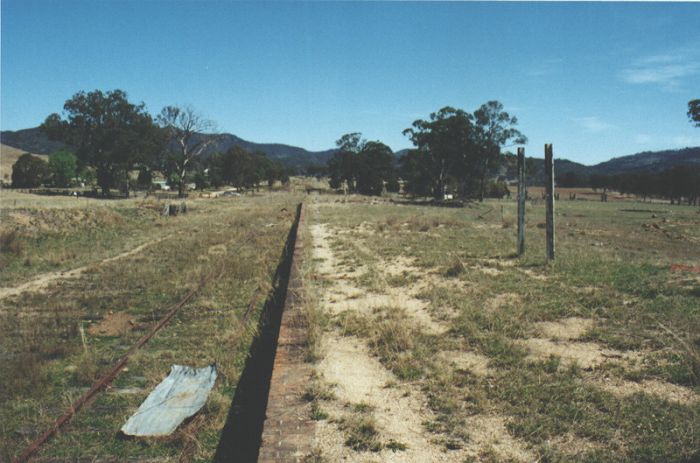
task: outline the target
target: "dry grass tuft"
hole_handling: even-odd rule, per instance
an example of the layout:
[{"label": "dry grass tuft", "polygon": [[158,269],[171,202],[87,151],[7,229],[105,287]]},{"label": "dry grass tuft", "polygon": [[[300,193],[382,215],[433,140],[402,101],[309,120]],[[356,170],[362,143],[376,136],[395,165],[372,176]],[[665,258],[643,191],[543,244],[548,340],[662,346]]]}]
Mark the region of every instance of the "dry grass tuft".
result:
[{"label": "dry grass tuft", "polygon": [[439,226],[439,221],[435,220],[432,220],[422,216],[412,216],[407,221],[407,226],[409,231],[414,232],[427,232],[433,227]]},{"label": "dry grass tuft", "polygon": [[346,432],[346,436],[345,445],[357,451],[366,451],[379,452],[383,447],[379,437],[376,421],[372,416],[361,412],[345,418],[340,422],[340,428]]},{"label": "dry grass tuft", "polygon": [[372,345],[382,357],[391,357],[407,351],[413,348],[414,344],[412,331],[406,322],[406,317],[398,314],[395,316],[391,316],[379,323],[376,327],[372,337]]},{"label": "dry grass tuft", "polygon": [[466,269],[464,265],[461,260],[457,259],[444,271],[444,275],[451,278],[457,277],[463,273]]}]

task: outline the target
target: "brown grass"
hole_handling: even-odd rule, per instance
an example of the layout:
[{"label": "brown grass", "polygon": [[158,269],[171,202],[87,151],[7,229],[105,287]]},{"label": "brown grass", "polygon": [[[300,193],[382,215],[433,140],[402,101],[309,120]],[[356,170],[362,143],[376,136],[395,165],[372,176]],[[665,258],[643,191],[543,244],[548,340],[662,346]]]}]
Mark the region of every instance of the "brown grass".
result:
[{"label": "brown grass", "polygon": [[[143,458],[144,450],[139,442],[113,442],[114,433],[174,363],[201,366],[216,362],[220,377],[213,398],[201,413],[201,425],[184,429],[167,442],[149,442],[148,453],[161,461],[170,461],[182,452],[193,452],[193,460],[210,461],[214,451],[264,303],[292,220],[294,205],[295,196],[271,195],[263,197],[191,201],[188,213],[165,219],[133,202],[121,202],[121,208],[101,207],[96,210],[63,209],[59,208],[8,212],[28,217],[25,230],[32,234],[31,258],[46,266],[44,253],[57,261],[77,255],[72,267],[86,265],[90,269],[73,278],[60,280],[40,290],[0,299],[0,416],[0,446],[11,461],[26,444],[25,434],[15,434],[14,429],[44,430],[94,378],[105,372],[156,321],[205,275],[224,275],[211,280],[156,336],[132,357],[111,388],[97,396],[94,403],[79,414],[44,450],[46,458],[127,460]],[[152,244],[119,260],[106,259],[97,246],[108,248],[110,256],[145,242]],[[16,262],[4,273],[7,281],[26,279]],[[262,290],[247,319],[242,318],[257,288]],[[138,391],[127,394],[119,393],[121,389]]]}]

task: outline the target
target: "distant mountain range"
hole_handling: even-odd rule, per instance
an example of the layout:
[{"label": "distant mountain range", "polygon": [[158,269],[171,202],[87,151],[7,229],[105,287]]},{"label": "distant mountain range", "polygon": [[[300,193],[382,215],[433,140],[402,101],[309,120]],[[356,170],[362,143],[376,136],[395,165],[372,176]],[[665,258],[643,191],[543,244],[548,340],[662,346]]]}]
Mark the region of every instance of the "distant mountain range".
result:
[{"label": "distant mountain range", "polygon": [[[237,145],[251,152],[263,152],[271,159],[277,160],[287,167],[300,171],[311,165],[325,165],[337,150],[333,149],[322,151],[309,151],[303,148],[277,143],[257,143],[248,141],[231,134],[225,133],[219,135],[216,141],[208,146],[204,153],[205,156],[218,152],[223,153]],[[210,135],[199,135],[205,137]]]},{"label": "distant mountain range", "polygon": [[[267,143],[257,143],[248,141],[231,134],[225,133],[218,136],[218,140],[207,147],[205,155],[217,152],[225,152],[232,147],[237,145],[249,151],[262,151],[271,159],[279,160],[284,165],[295,170],[303,169],[310,165],[325,165],[336,150],[332,149],[323,151],[310,151],[303,148],[283,144]],[[47,136],[38,127],[14,131],[0,131],[0,140],[2,144],[36,154],[50,154],[65,147],[63,143],[49,140]],[[207,137],[211,135],[199,135]]]},{"label": "distant mountain range", "polygon": [[[700,166],[700,147],[650,152],[643,152],[631,155],[613,158],[607,161],[590,166],[563,159],[555,159],[555,173],[559,176],[571,172],[580,177],[588,177],[593,174],[606,175],[613,175],[632,172],[660,172],[681,165],[691,165]],[[311,151],[302,148],[284,144],[256,143],[242,139],[232,134],[225,133],[220,135],[218,140],[209,146],[205,154],[224,152],[236,145],[250,151],[263,151],[269,158],[278,160],[288,167],[298,171],[313,165],[325,165],[337,150]],[[21,150],[37,154],[49,154],[65,147],[62,143],[49,140],[39,129],[39,127],[14,131],[0,131],[0,140],[2,144]],[[533,184],[544,181],[543,160],[536,158],[528,158],[528,176]],[[509,178],[515,178],[514,166],[511,160],[502,164],[499,174]],[[402,150],[395,153],[398,158],[409,150]]]},{"label": "distant mountain range", "polygon": [[[555,176],[561,178],[568,173],[572,173],[579,179],[585,179],[593,175],[615,175],[639,172],[659,173],[678,166],[700,166],[700,147],[694,147],[675,150],[669,150],[650,152],[645,152],[614,158],[604,162],[589,166],[565,159],[555,159]],[[544,159],[529,158],[528,169],[529,183],[534,184],[544,184],[545,179],[544,172]],[[510,178],[515,178],[514,166],[507,164],[507,172],[500,172]]]}]

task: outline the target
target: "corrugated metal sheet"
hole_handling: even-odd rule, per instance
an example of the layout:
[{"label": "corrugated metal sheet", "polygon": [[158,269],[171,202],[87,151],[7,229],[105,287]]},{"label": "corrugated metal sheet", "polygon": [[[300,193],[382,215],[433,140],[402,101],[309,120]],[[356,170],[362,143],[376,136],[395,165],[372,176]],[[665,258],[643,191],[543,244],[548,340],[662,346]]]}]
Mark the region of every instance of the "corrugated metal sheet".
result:
[{"label": "corrugated metal sheet", "polygon": [[180,365],[173,365],[169,374],[149,395],[139,408],[135,414],[130,417],[121,430],[125,435],[134,436],[163,436],[171,434],[184,420],[198,412],[205,403],[217,377],[216,367],[212,365],[208,367],[197,369]]}]

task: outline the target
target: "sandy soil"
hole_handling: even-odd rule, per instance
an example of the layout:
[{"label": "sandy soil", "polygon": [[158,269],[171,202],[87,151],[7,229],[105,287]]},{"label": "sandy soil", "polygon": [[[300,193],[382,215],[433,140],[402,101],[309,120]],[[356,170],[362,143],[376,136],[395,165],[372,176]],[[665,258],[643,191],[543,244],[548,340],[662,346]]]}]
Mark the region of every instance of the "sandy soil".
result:
[{"label": "sandy soil", "polygon": [[577,317],[570,317],[551,322],[542,322],[535,324],[536,330],[543,336],[552,339],[569,340],[578,339],[593,326],[593,320]]},{"label": "sandy soil", "polygon": [[[398,383],[391,372],[386,369],[370,354],[364,341],[356,338],[341,336],[337,329],[325,333],[322,345],[322,359],[317,366],[317,373],[332,386],[337,399],[329,407],[330,419],[318,423],[316,439],[317,446],[329,461],[422,462],[463,462],[466,455],[464,450],[448,451],[435,442],[435,436],[424,429],[423,423],[434,418],[421,391],[413,385]],[[331,284],[321,302],[328,313],[335,314],[345,310],[366,312],[374,307],[393,306],[404,308],[421,328],[427,331],[443,328],[431,319],[425,308],[426,303],[397,292],[393,294],[367,295],[347,279],[327,278]],[[365,404],[371,407],[373,416],[376,420],[382,443],[392,439],[407,446],[406,450],[397,452],[387,449],[375,453],[354,451],[345,445],[343,431],[339,429],[336,422],[348,412],[345,405]],[[315,224],[310,227],[314,243],[313,254],[320,277],[330,277],[342,273],[329,243],[330,234],[325,224]],[[359,294],[363,296],[347,298]]]},{"label": "sandy soil", "polygon": [[432,419],[432,414],[425,404],[420,392],[409,386],[395,384],[395,377],[369,354],[365,345],[357,339],[330,335],[326,338],[323,349],[325,355],[318,368],[327,382],[334,385],[334,391],[339,403],[332,407],[333,415],[343,416],[343,404],[367,404],[372,408],[380,433],[382,441],[394,440],[407,446],[405,451],[396,452],[386,449],[374,454],[358,453],[345,446],[342,435],[335,428],[334,423],[322,423],[317,436],[318,444],[324,451],[324,455],[332,461],[402,461],[406,462],[451,461],[463,461],[463,452],[455,451],[446,452],[432,441],[432,436],[423,429],[423,421]]},{"label": "sandy soil", "polygon": [[488,367],[489,359],[486,355],[473,352],[463,351],[444,351],[439,354],[441,358],[456,368],[469,371],[479,376],[487,376],[493,371]]},{"label": "sandy soil", "polygon": [[695,403],[700,407],[700,396],[690,389],[682,386],[657,380],[644,380],[640,382],[627,381],[619,378],[598,378],[593,381],[600,388],[617,396],[625,396],[637,393],[645,393],[655,395],[671,402],[676,402],[682,404],[688,404]]},{"label": "sandy soil", "polygon": [[542,338],[531,338],[517,341],[521,346],[526,348],[529,352],[528,358],[532,360],[546,360],[553,355],[561,358],[562,364],[566,366],[576,363],[582,368],[589,370],[597,368],[608,362],[614,363],[641,359],[641,353],[629,351],[624,352],[602,347],[602,346],[596,343],[560,341]]}]

